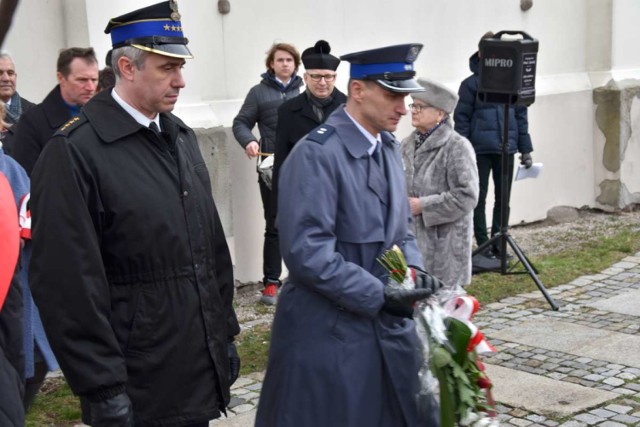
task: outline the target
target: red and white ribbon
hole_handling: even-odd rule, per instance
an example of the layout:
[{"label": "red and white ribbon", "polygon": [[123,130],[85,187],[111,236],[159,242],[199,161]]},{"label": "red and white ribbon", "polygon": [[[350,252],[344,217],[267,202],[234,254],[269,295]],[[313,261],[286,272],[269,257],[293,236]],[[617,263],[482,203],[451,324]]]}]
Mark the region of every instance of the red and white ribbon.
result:
[{"label": "red and white ribbon", "polygon": [[31,239],[31,214],[29,202],[30,202],[30,193],[26,193],[22,198],[20,202],[19,217],[20,232],[20,236],[24,239]]},{"label": "red and white ribbon", "polygon": [[458,296],[448,301],[444,306],[444,310],[447,315],[455,318],[463,322],[470,330],[472,335],[468,345],[467,351],[472,351],[475,349],[478,354],[490,352],[496,352],[495,348],[487,342],[483,334],[471,321],[472,317],[479,310],[479,304],[475,297],[467,295],[462,296]]}]

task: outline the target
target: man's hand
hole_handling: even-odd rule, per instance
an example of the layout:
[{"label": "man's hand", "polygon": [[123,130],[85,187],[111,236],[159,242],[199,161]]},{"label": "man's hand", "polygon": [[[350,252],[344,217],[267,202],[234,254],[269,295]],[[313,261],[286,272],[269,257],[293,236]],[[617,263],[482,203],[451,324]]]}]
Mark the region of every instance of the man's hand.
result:
[{"label": "man's hand", "polygon": [[91,422],[92,427],[134,427],[132,403],[126,393],[121,393],[106,400],[95,402],[90,402]]},{"label": "man's hand", "polygon": [[258,156],[259,150],[259,145],[257,141],[250,141],[245,147],[245,152],[248,158],[254,158]]},{"label": "man's hand", "polygon": [[522,153],[520,157],[521,161],[520,163],[525,166],[525,168],[529,169],[532,165],[532,157],[530,153]]},{"label": "man's hand", "polygon": [[406,317],[411,318],[413,314],[413,307],[414,303],[420,300],[425,299],[432,295],[431,291],[423,288],[417,289],[405,289],[386,286],[384,288],[384,297],[385,301],[382,307],[382,310],[390,314],[401,317]]},{"label": "man's hand", "polygon": [[434,294],[442,288],[444,287],[444,283],[436,277],[431,275],[422,269],[418,267],[413,266],[409,266],[411,270],[411,274],[415,284],[416,290],[417,288],[430,290],[431,294]]},{"label": "man's hand", "polygon": [[420,203],[420,199],[415,197],[408,197],[411,213],[414,217],[421,214],[422,210]]},{"label": "man's hand", "polygon": [[227,351],[228,349],[229,367],[229,383],[230,387],[238,378],[240,372],[241,362],[235,344],[229,341]]}]

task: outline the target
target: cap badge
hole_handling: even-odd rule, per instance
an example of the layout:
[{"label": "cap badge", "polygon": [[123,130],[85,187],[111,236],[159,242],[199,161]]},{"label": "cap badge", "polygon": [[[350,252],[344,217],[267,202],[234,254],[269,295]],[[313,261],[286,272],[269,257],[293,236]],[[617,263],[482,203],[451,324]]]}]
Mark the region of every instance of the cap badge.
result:
[{"label": "cap badge", "polygon": [[419,54],[422,47],[423,46],[414,46],[409,49],[409,50],[406,58],[407,62],[414,62],[417,58],[418,54]]},{"label": "cap badge", "polygon": [[178,9],[177,0],[171,0],[170,3],[170,5],[172,12],[170,16],[172,20],[177,21],[179,21],[181,19],[181,15],[179,14]]}]

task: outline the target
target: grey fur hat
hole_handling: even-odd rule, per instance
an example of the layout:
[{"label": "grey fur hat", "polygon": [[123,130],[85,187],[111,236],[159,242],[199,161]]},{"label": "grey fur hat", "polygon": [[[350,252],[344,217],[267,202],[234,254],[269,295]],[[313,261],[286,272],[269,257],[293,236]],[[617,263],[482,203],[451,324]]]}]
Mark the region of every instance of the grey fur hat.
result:
[{"label": "grey fur hat", "polygon": [[456,93],[439,83],[429,79],[417,78],[418,83],[426,90],[422,92],[411,93],[412,99],[418,99],[429,105],[444,111],[449,114],[452,114],[457,104],[459,97]]}]

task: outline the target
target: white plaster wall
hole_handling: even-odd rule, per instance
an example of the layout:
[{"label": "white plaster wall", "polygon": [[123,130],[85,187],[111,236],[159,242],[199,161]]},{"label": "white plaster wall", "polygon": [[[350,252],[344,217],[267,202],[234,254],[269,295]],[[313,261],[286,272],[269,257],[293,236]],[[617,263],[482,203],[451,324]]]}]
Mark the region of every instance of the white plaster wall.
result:
[{"label": "white plaster wall", "polygon": [[638,0],[615,0],[613,4],[613,20],[616,24],[612,26],[612,68],[616,70],[636,70],[640,69],[640,49],[638,49],[638,43],[640,39],[640,32],[637,27],[640,22],[640,6]]},{"label": "white plaster wall", "polygon": [[[183,25],[195,58],[188,63],[185,72],[187,86],[181,97],[181,103],[185,104],[243,98],[264,70],[264,54],[272,42],[292,42],[302,50],[321,38],[329,40],[336,55],[373,47],[408,42],[422,42],[425,46],[416,64],[419,73],[444,82],[460,82],[468,73],[468,58],[476,49],[479,38],[486,30],[517,29],[526,31],[540,42],[538,76],[580,72],[584,72],[587,52],[585,40],[592,21],[602,13],[590,13],[583,0],[537,0],[529,12],[521,12],[518,2],[511,0],[450,0],[446,2],[431,0],[397,0],[391,8],[386,0],[327,0],[321,8],[309,0],[281,0],[274,2],[259,0],[231,0],[231,14],[219,15],[216,0],[192,0],[179,2]],[[109,37],[102,33],[108,18],[130,10],[152,4],[155,0],[115,0],[107,2],[88,1],[86,5],[91,42],[101,55],[109,49]],[[346,88],[348,69],[345,63],[339,70],[338,87]],[[599,0],[599,6],[608,2]],[[38,0],[22,0],[27,3]]]},{"label": "white plaster wall", "polygon": [[18,76],[17,86],[20,94],[32,102],[39,103],[53,87],[56,83],[56,62],[59,49],[65,47],[65,34],[63,26],[63,15],[62,0],[49,0],[45,1],[33,0],[21,0],[14,16],[12,25],[2,48],[10,52],[15,59]]},{"label": "white plaster wall", "polygon": [[[187,85],[175,112],[193,127],[229,126],[249,88],[258,82],[264,67],[265,52],[273,42],[292,42],[302,50],[321,38],[329,40],[336,55],[397,43],[422,42],[425,46],[416,64],[417,74],[439,80],[455,90],[469,73],[468,58],[476,50],[479,37],[488,30],[524,30],[539,41],[536,89],[536,102],[529,108],[530,128],[534,146],[533,161],[545,163],[540,179],[517,182],[513,186],[511,223],[543,219],[548,209],[557,205],[594,206],[600,172],[603,138],[595,125],[591,90],[611,79],[640,78],[640,51],[637,47],[637,24],[640,20],[640,0],[534,0],[532,9],[522,13],[517,0],[397,0],[391,3],[381,0],[327,0],[321,4],[308,0],[230,0],[231,13],[223,16],[218,13],[216,0],[181,0],[179,4],[186,35],[195,58],[187,63],[184,72]],[[20,66],[19,87],[23,94],[35,101],[41,100],[55,83],[55,61],[58,49],[86,40],[95,47],[101,62],[110,45],[110,39],[103,32],[109,18],[157,2],[153,0],[21,0],[16,18],[5,47],[13,52]],[[230,235],[240,280],[247,281],[260,279],[263,219],[254,166],[234,141],[229,141],[234,231]],[[632,114],[636,122],[627,155],[639,157],[637,122],[638,110],[636,101]],[[625,164],[623,181],[637,183],[640,166],[634,161]],[[339,69],[338,87],[345,92],[349,65],[343,64]],[[410,119],[404,118],[396,134],[401,139],[411,131]],[[488,200],[489,217],[492,203]]]},{"label": "white plaster wall", "polygon": [[[592,204],[594,197],[593,183],[594,181],[592,136],[593,132],[590,122],[593,113],[591,99],[592,95],[590,91],[578,91],[578,92],[538,96],[535,103],[529,108],[529,121],[534,150],[532,154],[534,162],[543,162],[544,168],[539,178],[513,182],[511,208],[511,223],[529,222],[545,218],[548,209],[554,206],[562,205],[579,207]],[[583,123],[577,126],[573,123]]]},{"label": "white plaster wall", "polygon": [[608,71],[611,67],[612,11],[612,7],[613,0],[585,0],[585,5],[589,13],[587,14],[585,47],[586,51],[587,69],[590,71]]}]

